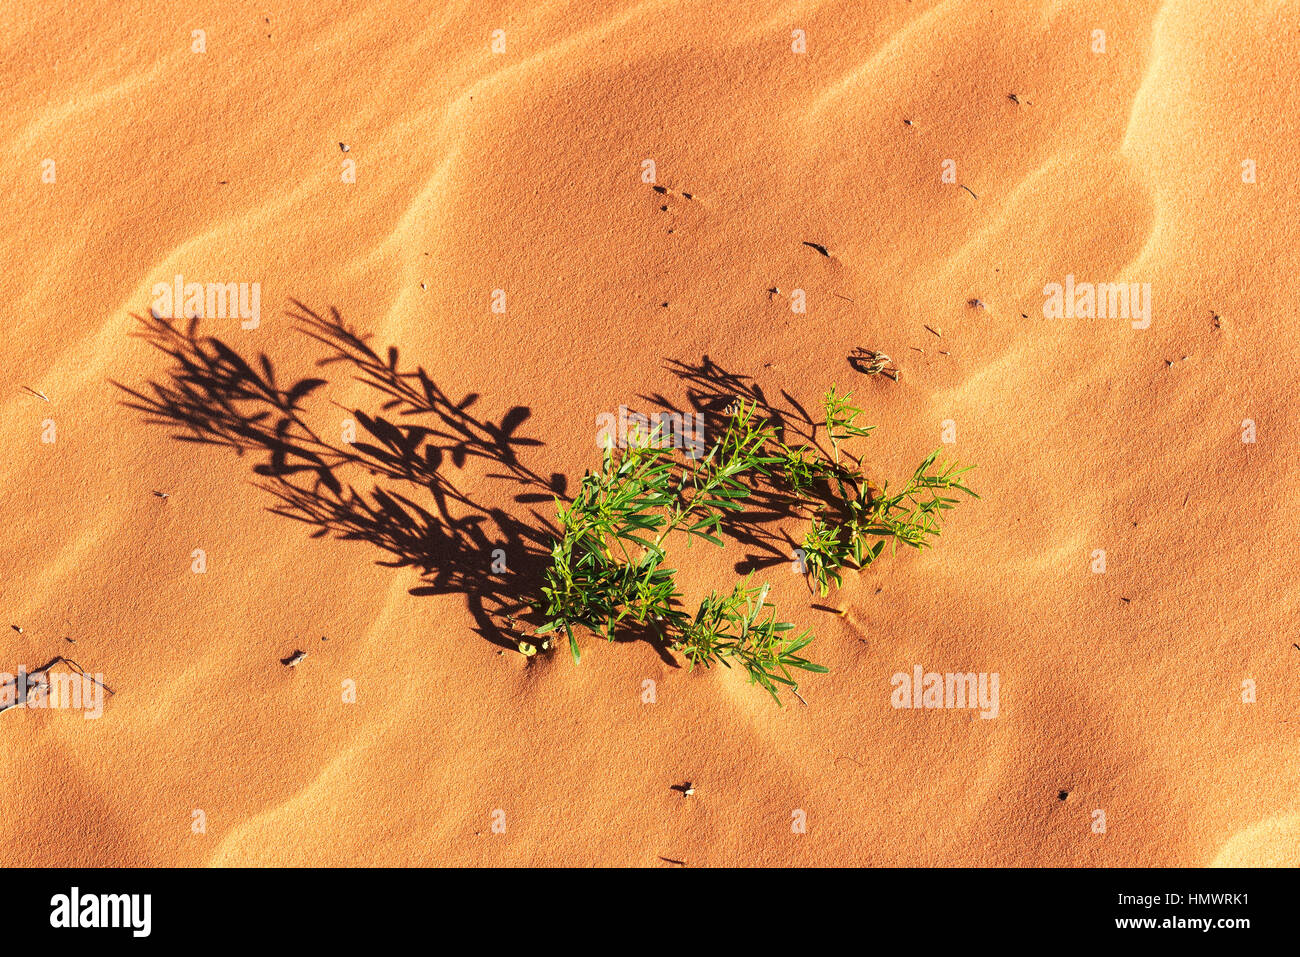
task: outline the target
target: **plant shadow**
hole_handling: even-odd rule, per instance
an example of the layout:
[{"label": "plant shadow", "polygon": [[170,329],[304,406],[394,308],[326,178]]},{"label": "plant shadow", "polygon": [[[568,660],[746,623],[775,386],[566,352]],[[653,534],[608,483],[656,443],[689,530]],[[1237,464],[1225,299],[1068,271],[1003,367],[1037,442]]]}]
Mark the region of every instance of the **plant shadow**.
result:
[{"label": "plant shadow", "polygon": [[[474,414],[477,392],[454,400],[419,366],[405,367],[396,346],[379,353],[331,307],[326,316],[293,299],[288,314],[298,331],[322,349],[317,368],[336,368],[377,396],[375,414],[333,403],[347,415],[337,442],[311,426],[303,403],[330,382],[315,376],[282,383],[265,353],[250,362],[220,338],[199,334],[199,320],[174,321],[151,314],[135,317],[142,327],[134,334],[171,359],[169,370],[138,389],[114,382],[126,395],[123,404],[144,414],[145,422],[170,428],[177,441],[214,446],[252,457],[258,486],[274,498],[271,512],[310,526],[310,537],[369,542],[386,553],[377,565],[414,568],[421,576],[411,595],[463,595],[478,635],[503,648],[516,649],[522,640],[536,641],[527,627],[539,624],[531,608],[558,536],[553,502],[569,500],[567,478],[561,473],[540,474],[523,461],[522,455],[545,444],[521,431],[531,414],[529,407],[514,405],[497,421]],[[752,378],[726,370],[704,355],[699,363],[669,360],[668,369],[685,384],[688,408],[707,422],[723,422],[736,399],[755,404],[786,442],[798,437],[816,447],[822,426],[784,389],[774,402]],[[741,573],[792,563],[798,545],[780,526],[795,515],[799,500],[774,477],[755,476],[745,511],[727,516],[720,533],[749,549],[734,567]],[[464,489],[474,468],[476,476],[512,485],[514,510],[484,505]],[[668,666],[680,666],[653,626],[624,622],[615,641],[648,641]],[[640,396],[668,412],[685,412],[662,394]],[[533,507],[545,503],[552,518]]]},{"label": "plant shadow", "polygon": [[[377,564],[418,569],[422,579],[411,595],[464,594],[478,634],[501,647],[516,648],[524,633],[514,623],[528,618],[526,601],[547,560],[555,524],[529,505],[565,498],[567,482],[563,474],[540,475],[521,462],[519,450],[544,445],[519,431],[531,414],[526,406],[511,407],[498,422],[473,414],[477,393],[453,401],[421,367],[405,369],[395,346],[381,356],[332,309],[324,317],[294,299],[291,316],[298,331],[325,348],[317,367],[339,366],[381,396],[380,415],[338,406],[348,414],[337,442],[322,436],[306,420],[302,402],[328,382],[316,376],[282,384],[270,359],[263,353],[251,364],[218,337],[199,335],[197,318],[184,327],[150,313],[136,334],[174,361],[167,374],[139,389],[113,382],[128,395],[123,404],[144,413],[146,422],[171,427],[178,441],[222,447],[258,459],[252,467],[261,488],[277,499],[270,511],[312,527],[311,536],[370,542],[389,554]],[[488,478],[517,485],[512,501],[527,508],[526,518],[480,503],[460,489],[447,464],[461,472],[472,463],[485,464]],[[359,472],[371,476],[369,491],[357,486]]]}]

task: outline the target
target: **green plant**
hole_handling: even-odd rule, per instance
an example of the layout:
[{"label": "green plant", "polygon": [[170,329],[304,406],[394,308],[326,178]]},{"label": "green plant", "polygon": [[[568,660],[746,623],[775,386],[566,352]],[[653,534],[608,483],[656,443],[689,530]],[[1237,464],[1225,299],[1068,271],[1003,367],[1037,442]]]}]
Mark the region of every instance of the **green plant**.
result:
[{"label": "green plant", "polygon": [[926,457],[899,491],[890,495],[888,483],[878,489],[861,470],[861,460],[851,464],[841,460],[839,443],[848,438],[868,435],[871,429],[855,425],[861,410],[848,404],[852,393],[839,396],[834,387],[825,395],[826,430],[832,444],[834,460],[826,469],[835,493],[831,501],[821,503],[802,542],[806,566],[822,597],[828,594],[832,584],[840,587],[843,567],[864,568],[878,558],[888,540],[894,548],[899,542],[919,549],[927,547],[941,532],[939,516],[960,501],[942,492],[958,492],[978,498],[964,483],[963,477],[971,468],[938,461],[938,449]]},{"label": "green plant", "polygon": [[832,449],[829,456],[816,444],[787,445],[753,402],[736,401],[729,410],[724,432],[702,457],[691,458],[663,445],[659,431],[633,437],[627,449],[606,448],[599,471],[585,475],[572,503],[555,502],[562,533],[554,542],[534,609],[543,619],[538,636],[563,630],[575,662],[581,659],[577,631],[583,628],[612,641],[621,627],[639,627],[685,657],[690,667],[738,664],[780,704],[778,684],[798,692],[791,670],[826,671],[799,654],[814,638],[809,631],[792,634],[794,626],[777,620],[765,585],[751,585],[752,574],[727,592],[709,594],[692,617],[683,610],[673,568],[666,567],[666,540],[674,531],[724,548],[723,530],[728,515],[741,517],[754,488],[763,483],[785,492],[796,512],[806,513],[810,523],[802,543],[805,568],[822,596],[842,583],[844,567],[863,568],[876,559],[889,539],[922,549],[939,533],[939,515],[958,501],[941,493],[951,490],[975,496],[960,480],[968,469],[937,463],[937,451],[926,458],[898,493],[876,488],[841,447],[848,441],[870,435],[872,428],[856,424],[863,411],[850,404],[852,393],[839,394],[834,386],[824,395],[824,428]]},{"label": "green plant", "polygon": [[712,594],[702,602],[698,613],[672,647],[685,655],[690,665],[701,664],[708,668],[715,661],[729,668],[732,660],[738,661],[748,672],[752,681],[762,685],[780,705],[776,684],[780,683],[797,691],[797,685],[791,676],[790,668],[825,674],[827,669],[796,654],[813,640],[812,632],[806,631],[792,637],[785,636],[795,628],[792,624],[776,621],[774,607],[765,601],[770,585],[750,586],[751,575],[736,585],[729,595]]}]

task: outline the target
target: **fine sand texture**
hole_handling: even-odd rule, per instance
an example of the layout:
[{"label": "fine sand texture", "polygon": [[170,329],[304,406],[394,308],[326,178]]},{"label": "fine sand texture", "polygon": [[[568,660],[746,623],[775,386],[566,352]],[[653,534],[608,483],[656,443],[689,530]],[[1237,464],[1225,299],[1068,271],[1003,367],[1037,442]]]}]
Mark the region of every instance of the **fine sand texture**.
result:
[{"label": "fine sand texture", "polygon": [[[1300,577],[1296,576],[1300,243],[1300,3],[958,0],[351,3],[19,2],[0,11],[4,204],[0,416],[0,671],[99,676],[102,711],[0,707],[0,863],[8,865],[1300,865]],[[691,546],[680,567],[687,602],[752,570],[784,618],[817,633],[807,652],[830,673],[806,676],[780,708],[737,669],[695,669],[654,642],[583,637],[580,665],[563,648],[526,657],[492,610],[526,579],[556,506],[599,461],[597,417],[619,411],[702,410],[709,429],[733,396],[760,395],[785,411],[816,408],[829,385],[851,390],[876,431],[859,446],[870,474],[897,483],[933,450],[977,467],[934,549],[898,549],[821,599],[791,564],[802,526],[778,521],[755,542]],[[364,498],[311,524],[275,474],[277,416],[244,420],[268,374],[283,388],[306,379],[300,416],[327,444],[383,420],[443,430],[437,483],[352,469],[339,477]],[[972,708],[895,708],[892,680],[922,672],[998,675],[997,717]],[[255,319],[205,313],[194,335],[178,302],[173,339],[147,320],[178,275],[187,283],[241,285]],[[1135,287],[1148,315],[1051,314],[1051,285]],[[372,368],[308,336],[295,303],[368,336]],[[249,368],[177,380],[177,360],[209,336]],[[423,370],[438,399],[384,392],[391,346],[396,370]],[[892,356],[898,381],[850,365],[855,348]]]}]

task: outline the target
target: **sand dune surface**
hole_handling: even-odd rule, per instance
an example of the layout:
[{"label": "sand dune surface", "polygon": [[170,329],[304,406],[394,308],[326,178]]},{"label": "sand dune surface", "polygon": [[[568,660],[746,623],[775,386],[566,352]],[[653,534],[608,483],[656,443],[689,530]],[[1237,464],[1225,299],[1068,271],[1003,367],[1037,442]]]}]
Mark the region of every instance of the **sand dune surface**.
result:
[{"label": "sand dune surface", "polygon": [[[0,830],[6,865],[608,864],[1296,865],[1300,761],[1293,741],[1300,690],[1293,510],[1300,345],[1296,340],[1300,5],[1177,2],[657,2],[272,4],[267,10],[183,2],[17,4],[0,15],[7,107],[0,119],[9,228],[0,233],[6,325],[0,472],[0,672],[67,657],[112,688],[96,721],[73,709],[0,711]],[[758,569],[783,616],[817,632],[810,656],[829,667],[779,708],[735,670],[690,670],[647,642],[585,640],[579,666],[563,652],[527,657],[486,635],[473,586],[438,589],[381,542],[336,540],[277,514],[253,467],[267,457],[183,441],[126,402],[168,378],[172,360],[139,336],[157,293],[179,275],[185,282],[258,284],[258,316],[205,316],[199,328],[254,364],[265,354],[279,382],[326,379],[302,404],[312,427],[333,438],[356,410],[379,416],[384,398],[285,316],[293,300],[345,322],[496,424],[521,406],[519,467],[575,482],[598,463],[595,418],[625,405],[648,413],[746,385],[811,408],[830,384],[853,389],[877,430],[862,448],[871,473],[897,480],[934,448],[970,464],[979,498],[954,510],[935,549],[888,556],[821,601],[781,553]],[[923,670],[999,675],[999,714],[891,707],[891,676]],[[1046,317],[1044,288],[1068,279],[1149,287],[1149,325],[1126,317]],[[524,502],[498,462],[441,463],[472,506],[538,529],[555,515],[549,498]],[[689,555],[682,584],[694,599],[764,557],[739,544]],[[893,356],[899,381],[854,372],[846,357],[861,346]],[[458,554],[451,577],[482,582],[493,559],[490,547]]]}]

